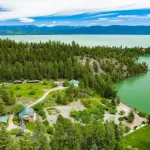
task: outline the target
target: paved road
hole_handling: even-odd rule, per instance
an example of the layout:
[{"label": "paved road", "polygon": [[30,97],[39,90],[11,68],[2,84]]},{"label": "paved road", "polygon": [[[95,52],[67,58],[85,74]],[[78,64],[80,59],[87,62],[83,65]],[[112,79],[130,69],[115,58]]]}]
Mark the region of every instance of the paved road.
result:
[{"label": "paved road", "polygon": [[36,101],[26,107],[32,107],[36,104],[42,101],[47,97],[49,93],[54,91],[66,89],[68,87],[66,87],[58,86],[60,87],[56,87],[49,90],[40,98]]}]

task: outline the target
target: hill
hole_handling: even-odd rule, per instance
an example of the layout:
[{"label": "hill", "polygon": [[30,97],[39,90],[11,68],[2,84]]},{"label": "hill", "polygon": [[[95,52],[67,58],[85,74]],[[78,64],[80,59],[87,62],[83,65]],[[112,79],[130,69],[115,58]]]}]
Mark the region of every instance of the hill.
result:
[{"label": "hill", "polygon": [[88,27],[82,26],[58,26],[48,27],[46,26],[42,27],[30,25],[24,25],[20,26],[0,26],[0,35],[55,35],[53,34],[57,35],[64,34],[64,35],[71,34],[125,34],[129,35],[127,34],[133,35],[131,34],[138,35],[150,35],[150,26],[121,26],[117,25],[109,26],[92,26]]}]

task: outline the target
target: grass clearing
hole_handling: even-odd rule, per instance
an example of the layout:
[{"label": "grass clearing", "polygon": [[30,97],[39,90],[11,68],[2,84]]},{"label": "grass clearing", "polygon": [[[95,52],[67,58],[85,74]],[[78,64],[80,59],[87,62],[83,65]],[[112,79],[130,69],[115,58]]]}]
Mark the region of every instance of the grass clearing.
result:
[{"label": "grass clearing", "polygon": [[88,98],[82,98],[81,101],[84,105],[84,106],[88,108],[92,106],[98,107],[97,106],[101,105],[101,102],[102,98],[100,96],[96,95],[93,96]]},{"label": "grass clearing", "polygon": [[14,84],[7,86],[6,85],[6,90],[8,91],[12,91],[15,95],[18,98],[16,99],[25,98],[36,99],[42,96],[45,92],[47,90],[52,88],[52,83],[48,82],[49,83],[47,85],[42,84],[44,83],[32,83],[18,84]]},{"label": "grass clearing", "polygon": [[36,127],[36,123],[34,122],[30,122],[26,124],[26,129],[32,131],[34,131]]},{"label": "grass clearing", "polygon": [[[137,148],[139,150],[149,150],[150,148],[150,135],[149,137],[150,133],[150,125],[147,125],[130,134],[126,136],[125,135],[124,141],[125,145],[124,143],[124,150],[131,150],[134,148]],[[128,148],[132,146],[133,148]]]},{"label": "grass clearing", "polygon": [[45,100],[42,102],[44,108],[52,107],[58,105],[56,102],[56,99],[59,93],[61,96],[62,97],[66,96],[65,95],[65,90],[61,90],[63,91],[56,91],[49,93]]}]

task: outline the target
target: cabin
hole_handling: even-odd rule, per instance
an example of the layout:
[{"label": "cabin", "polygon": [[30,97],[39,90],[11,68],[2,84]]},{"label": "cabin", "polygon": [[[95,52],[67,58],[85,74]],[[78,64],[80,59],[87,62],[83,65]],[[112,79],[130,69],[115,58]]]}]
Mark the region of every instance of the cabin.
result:
[{"label": "cabin", "polygon": [[28,83],[39,83],[41,81],[37,80],[29,80]]},{"label": "cabin", "polygon": [[23,111],[19,113],[19,118],[24,121],[30,121],[28,122],[32,121],[36,121],[36,115],[33,111],[33,108],[25,107]]},{"label": "cabin", "polygon": [[20,80],[16,80],[15,79],[14,84],[22,84],[22,81]]},{"label": "cabin", "polygon": [[4,115],[6,116],[1,116],[0,119],[0,123],[4,123],[7,124],[8,120],[8,115]]},{"label": "cabin", "polygon": [[70,80],[69,83],[71,85],[78,87],[79,81],[72,79],[74,80]]}]

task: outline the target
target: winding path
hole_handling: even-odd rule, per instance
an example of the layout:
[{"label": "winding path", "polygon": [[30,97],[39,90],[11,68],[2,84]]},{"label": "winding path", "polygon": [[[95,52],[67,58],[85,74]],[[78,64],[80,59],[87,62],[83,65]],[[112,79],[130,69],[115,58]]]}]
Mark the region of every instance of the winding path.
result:
[{"label": "winding path", "polygon": [[[60,87],[56,87],[49,90],[40,98],[36,101],[26,107],[32,107],[38,103],[42,101],[47,97],[49,93],[55,91],[59,90],[63,90],[67,88],[68,87],[58,86]],[[14,126],[13,120],[14,114],[13,114],[9,116],[9,124],[7,130],[9,131],[13,129],[20,129],[20,127],[15,125]]]},{"label": "winding path", "polygon": [[42,101],[47,97],[49,93],[54,91],[66,89],[68,87],[64,87],[61,86],[57,87],[56,87],[49,90],[40,98],[36,101],[26,107],[32,107],[38,103]]}]

